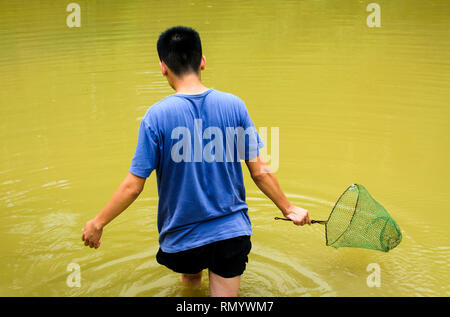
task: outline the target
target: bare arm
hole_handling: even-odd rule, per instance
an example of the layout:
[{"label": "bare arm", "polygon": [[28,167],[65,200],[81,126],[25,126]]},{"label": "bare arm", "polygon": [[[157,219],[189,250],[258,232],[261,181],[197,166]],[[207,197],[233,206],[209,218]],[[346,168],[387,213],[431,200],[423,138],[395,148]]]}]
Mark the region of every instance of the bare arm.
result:
[{"label": "bare arm", "polygon": [[103,228],[111,221],[126,209],[139,195],[143,189],[146,179],[136,176],[129,172],[124,180],[107,203],[104,208],[100,211],[96,217],[86,223],[85,227],[82,229],[83,233],[82,238],[86,246],[98,248],[100,245],[100,240]]},{"label": "bare arm", "polygon": [[256,160],[247,160],[246,164],[250,172],[252,178],[255,183],[264,194],[273,201],[276,206],[280,209],[284,216],[292,220],[297,225],[311,224],[308,214],[308,211],[302,208],[291,205],[289,201],[280,187],[276,177],[270,170],[269,166],[262,160],[261,156],[257,156]]}]

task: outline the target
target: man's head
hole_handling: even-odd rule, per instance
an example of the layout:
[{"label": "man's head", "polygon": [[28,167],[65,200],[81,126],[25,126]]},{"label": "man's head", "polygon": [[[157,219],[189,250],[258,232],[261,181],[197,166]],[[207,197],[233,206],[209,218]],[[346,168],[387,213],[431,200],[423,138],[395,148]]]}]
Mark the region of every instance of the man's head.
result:
[{"label": "man's head", "polygon": [[157,49],[163,74],[167,75],[168,72],[166,66],[175,76],[180,77],[190,73],[194,73],[198,75],[200,70],[204,68],[205,61],[202,52],[201,42],[199,34],[194,30],[192,28],[180,26],[176,26],[168,29],[161,34],[157,42]]}]

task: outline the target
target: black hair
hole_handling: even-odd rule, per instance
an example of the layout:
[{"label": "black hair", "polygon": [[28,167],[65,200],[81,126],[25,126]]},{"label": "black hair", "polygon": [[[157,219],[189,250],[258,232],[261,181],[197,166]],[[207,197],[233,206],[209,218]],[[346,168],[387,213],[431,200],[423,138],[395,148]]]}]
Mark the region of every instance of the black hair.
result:
[{"label": "black hair", "polygon": [[197,31],[191,28],[182,26],[177,26],[168,29],[161,34],[157,42],[157,48],[159,59],[165,63],[173,73],[178,76],[193,72],[198,73],[202,57],[202,50],[200,37]]}]

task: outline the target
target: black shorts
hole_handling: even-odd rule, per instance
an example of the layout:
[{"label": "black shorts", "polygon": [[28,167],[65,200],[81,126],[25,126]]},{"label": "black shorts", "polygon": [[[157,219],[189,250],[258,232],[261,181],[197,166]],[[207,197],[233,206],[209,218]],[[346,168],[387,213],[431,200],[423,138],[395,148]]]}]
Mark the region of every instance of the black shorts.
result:
[{"label": "black shorts", "polygon": [[251,249],[251,245],[250,236],[241,236],[233,238],[215,242],[206,245],[183,251],[175,253],[169,253],[163,252],[160,247],[156,256],[157,262],[176,272],[180,273],[193,274],[198,273],[207,268],[214,273],[222,277],[229,278],[241,275],[245,270],[248,259],[248,255]]}]

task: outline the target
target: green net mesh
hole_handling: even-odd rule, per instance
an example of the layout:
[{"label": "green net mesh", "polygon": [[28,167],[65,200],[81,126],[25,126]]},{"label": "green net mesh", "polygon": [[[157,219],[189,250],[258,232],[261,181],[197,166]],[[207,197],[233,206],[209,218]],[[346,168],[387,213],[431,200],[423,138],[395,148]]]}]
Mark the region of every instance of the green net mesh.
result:
[{"label": "green net mesh", "polygon": [[343,193],[335,205],[326,223],[326,242],[328,246],[337,247],[353,247],[377,250],[387,252],[397,246],[401,241],[402,237],[400,229],[393,219],[390,216],[384,207],[377,202],[361,184],[353,184]]}]

